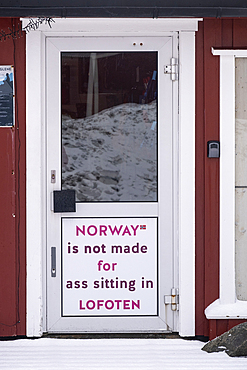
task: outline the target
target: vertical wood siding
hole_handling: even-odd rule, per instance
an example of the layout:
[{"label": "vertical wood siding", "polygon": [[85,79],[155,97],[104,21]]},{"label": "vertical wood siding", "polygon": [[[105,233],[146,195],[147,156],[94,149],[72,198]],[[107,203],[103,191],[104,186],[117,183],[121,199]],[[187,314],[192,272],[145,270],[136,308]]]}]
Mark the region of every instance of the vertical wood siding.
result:
[{"label": "vertical wood siding", "polygon": [[207,320],[204,314],[204,309],[215,300],[219,297],[219,159],[207,159],[207,140],[219,140],[219,57],[216,57],[211,54],[211,47],[236,48],[240,47],[247,48],[247,19],[204,19],[204,21],[199,23],[199,30],[196,34],[196,335],[203,336],[207,336],[211,339],[223,333],[244,320]]},{"label": "vertical wood siding", "polygon": [[[14,128],[0,127],[0,223],[1,227],[0,242],[0,336],[6,336],[25,335],[26,298],[25,287],[25,268],[26,264],[25,253],[25,144],[25,35],[21,38],[14,39],[10,38],[1,42],[0,65],[13,65],[15,77],[15,111],[16,119]],[[8,33],[10,28],[17,27],[19,20],[8,18],[0,18],[0,29]]]},{"label": "vertical wood siding", "polygon": [[[215,159],[208,159],[206,153],[207,140],[219,139],[219,58],[211,55],[211,46],[220,47],[247,48],[247,19],[206,19],[199,23],[199,30],[196,34],[196,335],[208,336],[212,338],[245,320],[206,320],[203,310],[219,296],[219,161]],[[0,217],[1,226],[0,253],[0,336],[25,335],[26,296],[25,291],[25,268],[26,264],[25,255],[25,36],[14,41],[10,38],[1,43],[0,65],[14,65],[16,82],[16,128],[0,128],[0,204],[1,208]],[[19,19],[0,18],[0,28],[8,32],[8,27],[12,28],[13,24],[17,25]]]}]

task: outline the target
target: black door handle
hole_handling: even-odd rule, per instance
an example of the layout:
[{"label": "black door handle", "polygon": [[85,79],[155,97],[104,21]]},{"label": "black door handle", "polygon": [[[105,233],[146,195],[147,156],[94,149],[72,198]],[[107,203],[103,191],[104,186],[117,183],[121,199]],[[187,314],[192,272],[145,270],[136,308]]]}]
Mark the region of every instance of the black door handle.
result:
[{"label": "black door handle", "polygon": [[75,192],[75,191],[76,190],[54,190],[53,193],[54,209],[54,213],[76,212]]}]

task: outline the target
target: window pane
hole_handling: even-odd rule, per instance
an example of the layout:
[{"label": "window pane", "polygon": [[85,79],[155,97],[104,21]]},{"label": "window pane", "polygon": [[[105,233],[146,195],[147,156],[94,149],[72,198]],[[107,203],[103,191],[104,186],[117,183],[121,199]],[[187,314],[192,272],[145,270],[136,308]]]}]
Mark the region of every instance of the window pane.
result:
[{"label": "window pane", "polygon": [[108,201],[157,201],[157,52],[134,52],[112,53],[100,53],[62,53],[62,147],[62,189],[75,189],[77,201],[81,202]]},{"label": "window pane", "polygon": [[236,264],[236,286],[237,298],[240,300],[247,300],[247,231],[247,153],[247,58],[236,58],[236,87],[235,92],[236,96],[235,107],[235,118],[236,150],[235,163],[236,167],[235,194],[236,205],[235,228],[235,235],[236,243],[235,241]]}]

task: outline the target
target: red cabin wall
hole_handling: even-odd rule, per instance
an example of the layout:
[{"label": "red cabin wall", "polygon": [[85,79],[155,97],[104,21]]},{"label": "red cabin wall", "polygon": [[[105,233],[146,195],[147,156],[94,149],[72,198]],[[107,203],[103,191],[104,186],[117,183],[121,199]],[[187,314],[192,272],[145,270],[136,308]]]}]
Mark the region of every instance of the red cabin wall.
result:
[{"label": "red cabin wall", "polygon": [[[11,128],[4,127],[0,127],[0,221],[1,228],[0,241],[0,336],[8,336],[25,335],[26,331],[26,304],[25,277],[26,273],[25,208],[26,203],[25,198],[25,169],[26,165],[25,156],[25,94],[25,35],[21,35],[23,37],[14,39],[11,37],[1,42],[0,65],[13,65],[15,78],[15,127]],[[17,29],[19,22],[18,18],[0,18],[0,29],[4,32],[9,33],[11,29]]]},{"label": "red cabin wall", "polygon": [[[219,296],[219,159],[208,159],[206,153],[207,140],[219,140],[219,58],[211,55],[211,47],[247,48],[247,19],[206,19],[199,23],[199,29],[196,35],[196,335],[214,337],[223,333],[244,320],[207,320],[203,310]],[[0,204],[1,208],[0,215],[1,232],[0,243],[0,336],[6,336],[25,335],[26,331],[26,280],[26,247],[25,222],[26,218],[25,175],[25,105],[25,34],[21,38],[14,39],[10,38],[1,43],[0,65],[15,65],[15,105],[16,123],[14,128],[0,128]],[[8,33],[10,28],[17,27],[19,20],[15,18],[0,18],[0,29]]]},{"label": "red cabin wall", "polygon": [[234,48],[247,48],[247,19],[213,19],[211,18],[199,23],[199,29],[196,35],[196,152],[196,335],[201,336],[209,336],[210,339],[220,335],[234,326],[247,320],[207,320],[204,314],[204,309],[215,300],[219,297],[219,159],[207,159],[207,141],[212,140],[219,140],[219,57],[212,56],[211,47]]}]

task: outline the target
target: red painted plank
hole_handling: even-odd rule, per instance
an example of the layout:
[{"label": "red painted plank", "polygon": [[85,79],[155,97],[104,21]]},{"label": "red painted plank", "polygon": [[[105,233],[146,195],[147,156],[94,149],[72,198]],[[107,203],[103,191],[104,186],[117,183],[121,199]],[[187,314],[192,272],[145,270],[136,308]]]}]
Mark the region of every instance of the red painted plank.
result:
[{"label": "red painted plank", "polygon": [[[16,95],[18,98],[16,101],[16,114],[18,113],[16,124],[16,167],[17,181],[18,185],[16,189],[17,193],[17,207],[18,211],[16,217],[16,234],[17,238],[16,242],[16,246],[19,250],[20,267],[18,289],[19,315],[20,322],[17,326],[16,335],[26,335],[26,67],[25,50],[26,38],[25,40],[25,33],[22,38],[14,41],[15,45],[15,61],[16,69],[15,67],[16,81]],[[15,18],[16,29],[19,20]]]},{"label": "red painted plank", "polygon": [[236,319],[232,320],[228,320],[228,325],[227,330],[229,330],[235,326],[240,324],[246,322],[247,320],[239,319],[238,320]]},{"label": "red painted plank", "polygon": [[[25,335],[25,330],[26,302],[25,285],[26,266],[25,235],[25,151],[25,37],[14,40],[11,38],[1,43],[0,65],[14,65],[15,70],[16,96],[16,126],[13,128],[0,128],[0,172],[1,176],[0,187],[0,203],[1,207],[0,218],[1,231],[0,246],[0,295],[1,299],[0,308],[0,336]],[[2,18],[0,21],[0,28],[9,33],[9,28],[13,28],[13,24],[17,25],[18,19],[6,19]]]},{"label": "red painted plank", "polygon": [[232,48],[233,46],[233,20],[231,19],[221,19],[221,38],[222,36],[221,42],[221,46],[225,48]]},{"label": "red painted plank", "polygon": [[[206,158],[205,163],[205,305],[207,306],[219,297],[219,160]],[[219,140],[219,59],[211,54],[211,47],[217,47],[221,46],[221,24],[219,19],[208,19],[204,21],[204,79],[205,83],[204,87],[205,101],[204,99],[205,113],[205,140],[204,151],[208,140]]]},{"label": "red painted plank", "polygon": [[220,319],[222,320],[215,320],[217,321],[216,336],[220,336],[221,335],[225,332],[228,331],[228,320],[222,319],[224,320]]},{"label": "red painted plank", "polygon": [[217,335],[217,320],[209,320],[209,340],[210,340],[214,339]]},{"label": "red painted plank", "polygon": [[11,174],[15,169],[15,130],[10,128],[0,128],[0,161],[1,165],[0,170],[1,175],[0,188],[0,202],[1,206],[0,219],[1,230],[0,247],[0,295],[1,299],[0,312],[0,330],[2,329],[6,330],[7,325],[11,327],[10,332],[14,330],[12,326],[17,321],[16,316],[16,262],[15,239],[15,215],[16,211],[15,202],[15,176]]},{"label": "red painted plank", "polygon": [[195,177],[196,188],[195,201],[195,218],[196,222],[195,229],[195,243],[196,247],[195,262],[196,267],[195,276],[196,301],[195,314],[195,331],[196,335],[209,335],[204,333],[204,328],[206,319],[204,313],[205,305],[204,294],[205,271],[204,264],[205,266],[204,253],[205,244],[204,242],[205,236],[204,232],[205,228],[205,216],[204,212],[205,208],[205,176],[204,172],[205,160],[204,120],[204,70],[204,26],[203,22],[199,22],[199,29],[196,35],[196,59],[195,63],[196,67],[196,104],[195,108],[196,112],[195,137],[195,164],[196,168]]},{"label": "red painted plank", "polygon": [[233,47],[236,48],[247,48],[247,19],[245,18],[241,19],[234,19],[233,22]]}]

